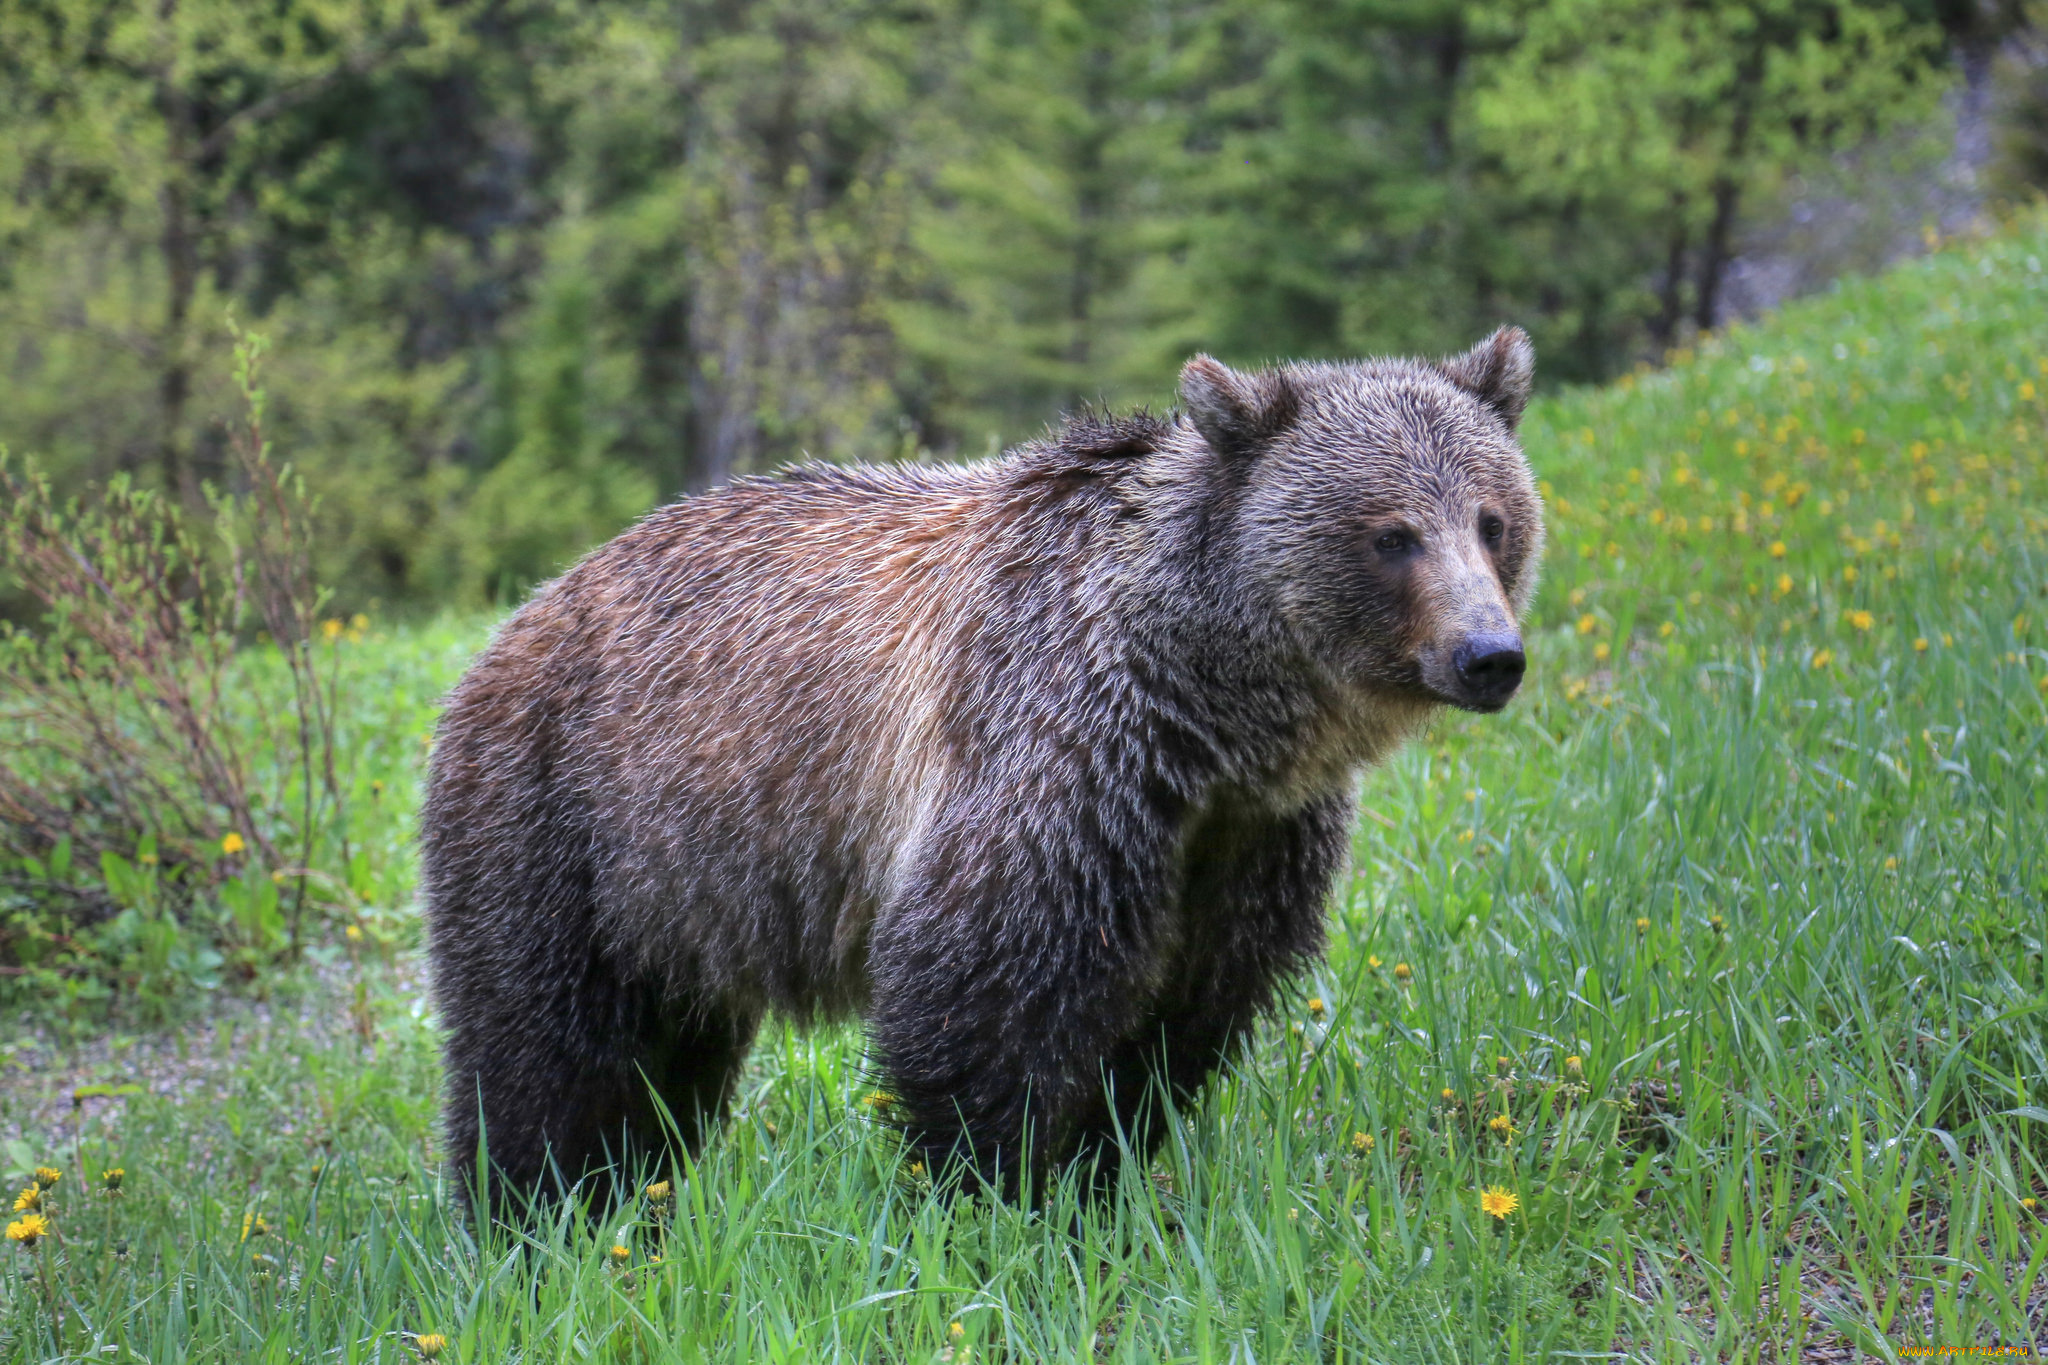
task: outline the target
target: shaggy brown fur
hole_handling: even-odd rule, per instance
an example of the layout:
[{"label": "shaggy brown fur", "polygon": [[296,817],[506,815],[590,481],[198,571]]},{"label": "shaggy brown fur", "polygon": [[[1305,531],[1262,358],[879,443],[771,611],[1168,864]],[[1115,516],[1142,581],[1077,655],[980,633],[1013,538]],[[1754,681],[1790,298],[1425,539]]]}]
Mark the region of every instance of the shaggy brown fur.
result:
[{"label": "shaggy brown fur", "polygon": [[1321,950],[1325,899],[1347,851],[1356,775],[1446,704],[1487,711],[1505,704],[1523,671],[1516,618],[1531,596],[1542,537],[1540,506],[1512,431],[1529,392],[1529,343],[1509,328],[1455,361],[1296,365],[1245,375],[1200,356],[1182,374],[1183,417],[1085,420],[995,461],[967,467],[803,468],[662,508],[548,585],[510,620],[453,693],[434,753],[422,834],[433,965],[447,1039],[447,1136],[459,1169],[472,1180],[482,1121],[496,1177],[520,1192],[596,1170],[630,1144],[660,1143],[650,1084],[695,1143],[722,1108],[764,1010],[809,1022],[863,1014],[913,1145],[1014,1191],[1025,1166],[1091,1153],[1113,1163],[1117,1128],[1148,1149],[1157,1087],[1184,1099],[1224,1060],[1283,980]]}]

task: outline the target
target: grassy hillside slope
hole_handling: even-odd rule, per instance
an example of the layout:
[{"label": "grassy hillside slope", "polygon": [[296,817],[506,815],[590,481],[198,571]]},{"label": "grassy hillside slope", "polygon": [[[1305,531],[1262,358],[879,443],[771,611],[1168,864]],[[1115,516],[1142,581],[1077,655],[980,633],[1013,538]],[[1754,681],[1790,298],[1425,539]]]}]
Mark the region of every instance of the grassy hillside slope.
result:
[{"label": "grassy hillside slope", "polygon": [[[446,1335],[441,1360],[1524,1360],[1575,1352],[1648,1360],[1829,1358],[2048,1338],[2038,1197],[2048,1194],[2048,911],[2048,226],[2037,221],[1733,330],[1668,370],[1536,405],[1525,438],[1551,503],[1552,547],[1531,640],[1530,692],[1503,718],[1455,719],[1365,784],[1354,877],[1339,892],[1332,959],[1260,1037],[1252,1061],[1187,1115],[1162,1163],[1098,1214],[941,1204],[870,1119],[855,1037],[766,1038],[735,1121],[682,1187],[672,1216],[630,1209],[594,1232],[562,1226],[523,1249],[473,1246],[449,1214],[432,1147],[433,1026],[359,939],[335,958],[364,985],[322,1017],[221,1031],[197,1044],[224,1060],[187,1099],[87,1100],[82,1140],[34,1127],[8,1156],[67,1170],[48,1197],[62,1238],[14,1255],[0,1318],[14,1359],[388,1361],[412,1358],[415,1332]],[[446,630],[369,644],[389,791],[376,811],[397,885],[423,707],[460,662]],[[117,1163],[128,1173],[119,1199],[80,1188]],[[1481,1207],[1485,1189],[1513,1196],[1504,1218]]]}]

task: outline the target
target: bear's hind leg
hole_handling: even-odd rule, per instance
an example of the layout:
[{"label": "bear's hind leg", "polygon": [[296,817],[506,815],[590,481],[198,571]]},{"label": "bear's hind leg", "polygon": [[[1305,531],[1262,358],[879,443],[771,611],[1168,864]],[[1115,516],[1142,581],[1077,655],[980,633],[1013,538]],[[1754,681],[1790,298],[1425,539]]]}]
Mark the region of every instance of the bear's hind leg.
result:
[{"label": "bear's hind leg", "polygon": [[687,1149],[695,1150],[723,1112],[754,1032],[756,1019],[674,1000],[652,985],[623,980],[586,944],[581,970],[522,977],[527,991],[509,991],[487,976],[445,993],[449,1029],[447,1129],[451,1156],[467,1190],[474,1190],[479,1131],[489,1152],[492,1212],[500,1221],[521,1222],[526,1204],[533,1197],[559,1198],[580,1184],[600,1208],[624,1189],[636,1166],[665,1164],[670,1143],[664,1108]]},{"label": "bear's hind leg", "polygon": [[[683,1152],[694,1157],[724,1119],[758,1026],[758,1015],[699,1008],[678,1013],[671,1004],[666,1019],[644,1035],[636,1062],[635,1092],[624,1126],[628,1149],[622,1157],[640,1170],[657,1169],[656,1179],[668,1179],[668,1169]],[[682,1153],[673,1150],[680,1139]]]}]

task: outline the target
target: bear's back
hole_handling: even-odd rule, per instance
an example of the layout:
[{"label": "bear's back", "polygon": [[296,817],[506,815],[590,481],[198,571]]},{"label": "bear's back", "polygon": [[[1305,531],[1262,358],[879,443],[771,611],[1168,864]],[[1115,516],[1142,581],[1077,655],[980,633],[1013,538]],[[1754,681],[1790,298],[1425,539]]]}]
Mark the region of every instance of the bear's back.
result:
[{"label": "bear's back", "polygon": [[1113,663],[1114,612],[1104,607],[1098,563],[1117,515],[1113,484],[1051,451],[963,468],[809,468],[771,480],[751,480],[662,509],[582,561],[515,615],[456,692],[444,743],[476,747],[464,767],[544,765],[554,786],[574,791],[585,828],[571,833],[592,865],[599,935],[658,974],[721,979],[727,990],[804,1014],[857,1008],[865,933],[941,793],[1023,746],[1060,741],[1047,724],[1072,710],[1071,697]]}]

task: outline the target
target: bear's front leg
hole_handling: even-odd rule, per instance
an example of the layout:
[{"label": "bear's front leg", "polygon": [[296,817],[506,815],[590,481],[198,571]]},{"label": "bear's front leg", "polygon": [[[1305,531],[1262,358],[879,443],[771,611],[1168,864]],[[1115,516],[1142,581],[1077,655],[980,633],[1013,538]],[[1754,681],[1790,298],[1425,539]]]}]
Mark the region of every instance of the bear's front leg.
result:
[{"label": "bear's front leg", "polygon": [[1160,909],[1168,892],[1167,823],[1150,811],[1130,810],[1114,821],[1101,807],[1070,823],[1039,818],[1036,829],[987,830],[961,820],[953,837],[928,840],[898,895],[879,918],[870,942],[871,1036],[911,1144],[938,1178],[966,1172],[1010,1199],[1073,1155],[1090,1116],[1100,1111],[1105,1064],[1120,1055],[1147,1017],[1160,965]]}]

